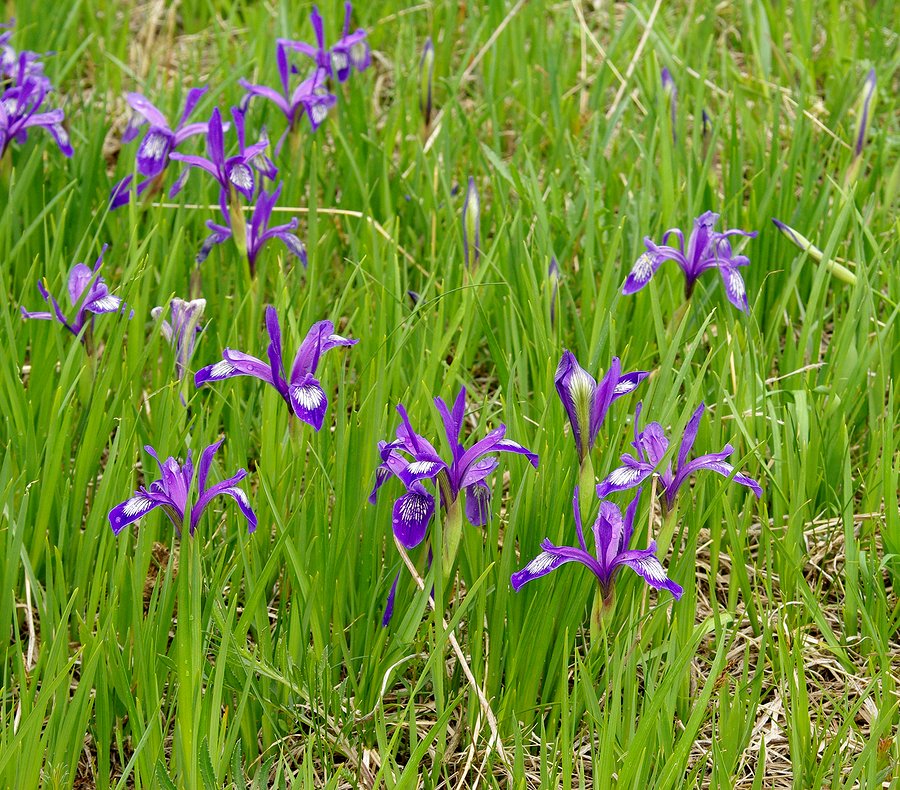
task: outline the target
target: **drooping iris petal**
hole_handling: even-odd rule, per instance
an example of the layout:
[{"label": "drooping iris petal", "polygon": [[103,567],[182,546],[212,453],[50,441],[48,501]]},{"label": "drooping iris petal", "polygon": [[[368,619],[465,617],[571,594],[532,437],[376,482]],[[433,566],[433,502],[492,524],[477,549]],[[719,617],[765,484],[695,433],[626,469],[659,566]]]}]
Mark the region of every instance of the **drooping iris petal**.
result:
[{"label": "drooping iris petal", "polygon": [[131,497],[113,508],[110,512],[108,518],[113,532],[116,536],[126,527],[163,503],[160,499],[140,489]]},{"label": "drooping iris petal", "polygon": [[154,177],[164,170],[168,161],[168,156],[173,147],[174,135],[167,129],[156,127],[151,127],[140,144],[137,153],[138,172],[147,177]]},{"label": "drooping iris petal", "polygon": [[310,376],[305,382],[297,384],[291,384],[288,388],[290,402],[294,412],[297,417],[311,426],[317,431],[321,430],[328,404],[327,397],[319,382]]},{"label": "drooping iris petal", "polygon": [[621,553],[615,560],[617,566],[628,566],[644,579],[647,584],[655,589],[664,589],[670,592],[677,601],[683,596],[683,588],[668,578],[667,573],[656,555],[657,547],[654,540],[646,550],[631,550]]},{"label": "drooping iris petal", "polygon": [[428,525],[435,511],[435,503],[434,498],[419,483],[415,488],[402,496],[394,504],[392,518],[393,531],[399,542],[407,549],[413,548],[421,543],[425,536]]}]

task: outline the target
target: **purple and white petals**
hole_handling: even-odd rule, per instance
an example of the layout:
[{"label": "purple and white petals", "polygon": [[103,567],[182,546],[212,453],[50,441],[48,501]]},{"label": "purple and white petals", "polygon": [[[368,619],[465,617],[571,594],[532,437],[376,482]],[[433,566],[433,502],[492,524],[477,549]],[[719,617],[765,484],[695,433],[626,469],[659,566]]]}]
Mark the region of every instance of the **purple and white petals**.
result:
[{"label": "purple and white petals", "polygon": [[161,173],[165,168],[168,161],[168,156],[173,147],[174,135],[167,129],[154,126],[150,128],[140,144],[137,153],[138,172],[147,177],[153,177]]},{"label": "purple and white petals", "polygon": [[125,527],[139,519],[144,515],[163,503],[142,489],[128,499],[113,508],[108,517],[113,534],[118,535]]},{"label": "purple and white petals", "polygon": [[420,544],[424,538],[429,524],[435,510],[435,504],[434,497],[424,489],[420,483],[415,483],[413,489],[395,501],[392,516],[392,523],[393,531],[397,539],[405,548],[410,549]]},{"label": "purple and white petals", "polygon": [[627,456],[622,456],[624,464],[611,472],[602,482],[597,485],[596,491],[598,498],[603,498],[614,492],[627,490],[637,487],[653,474],[654,465],[637,461]]},{"label": "purple and white petals", "polygon": [[664,589],[670,592],[677,601],[683,596],[683,588],[668,578],[666,571],[656,555],[656,542],[651,542],[649,547],[645,550],[635,550],[625,551],[617,557],[615,562],[617,566],[628,566],[633,570],[650,586],[658,590]]},{"label": "purple and white petals", "polygon": [[328,404],[326,395],[319,382],[310,376],[305,382],[298,384],[289,384],[288,389],[290,403],[294,413],[300,420],[310,425],[317,431],[321,430]]},{"label": "purple and white petals", "polygon": [[659,262],[648,252],[643,252],[635,262],[626,280],[622,290],[623,295],[629,295],[635,293],[640,290],[648,283],[659,266]]},{"label": "purple and white petals", "polygon": [[[559,555],[545,549],[520,570],[512,574],[510,579],[513,589],[518,592],[526,583],[547,575],[565,563],[573,561],[573,558]],[[541,544],[543,548],[547,541]]]}]

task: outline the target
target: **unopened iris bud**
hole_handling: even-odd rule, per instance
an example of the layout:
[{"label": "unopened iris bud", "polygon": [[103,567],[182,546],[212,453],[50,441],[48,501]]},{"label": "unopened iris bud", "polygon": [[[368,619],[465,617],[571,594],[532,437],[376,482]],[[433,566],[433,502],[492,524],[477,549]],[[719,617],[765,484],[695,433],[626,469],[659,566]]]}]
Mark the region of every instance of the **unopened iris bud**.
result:
[{"label": "unopened iris bud", "polygon": [[469,176],[468,183],[463,209],[463,238],[465,261],[466,268],[474,267],[477,263],[480,256],[480,198],[473,177]]},{"label": "unopened iris bud", "polygon": [[432,85],[435,57],[434,48],[430,36],[425,43],[419,65],[419,106],[423,116],[426,129],[430,126],[432,111]]},{"label": "unopened iris bud", "polygon": [[677,88],[671,74],[665,66],[661,72],[661,82],[664,94],[664,99],[669,107],[673,143],[676,139],[676,133],[675,129],[676,125],[677,103]]},{"label": "unopened iris bud", "polygon": [[823,263],[832,275],[843,282],[854,286],[857,280],[856,275],[849,269],[834,261],[824,259],[824,253],[809,240],[794,229],[773,217],[772,221],[776,227],[796,246],[810,255],[816,262]]}]

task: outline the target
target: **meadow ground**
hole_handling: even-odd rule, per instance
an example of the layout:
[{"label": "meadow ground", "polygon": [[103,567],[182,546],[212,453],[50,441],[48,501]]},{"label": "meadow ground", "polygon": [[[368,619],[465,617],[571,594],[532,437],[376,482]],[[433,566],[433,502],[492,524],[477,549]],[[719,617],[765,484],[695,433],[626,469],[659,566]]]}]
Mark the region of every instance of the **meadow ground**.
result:
[{"label": "meadow ground", "polygon": [[[900,393],[898,190],[898,6],[893,2],[488,2],[358,3],[351,28],[365,28],[373,55],[368,69],[326,81],[337,101],[314,134],[307,111],[274,159],[282,187],[274,223],[297,217],[307,268],[274,238],[250,266],[230,238],[195,265],[209,219],[221,223],[216,182],[196,168],[177,197],[166,196],[184,163],[169,161],[159,190],[110,212],[111,186],[134,171],[139,142],[121,142],[131,113],[124,93],[140,92],[175,120],[191,87],[209,87],[191,118],[201,122],[241,101],[241,78],[278,87],[277,38],[313,40],[308,3],[188,0],[178,3],[81,0],[62,5],[7,2],[1,18],[17,17],[7,46],[38,51],[55,88],[45,107],[63,107],[74,156],[66,159],[45,129],[34,129],[0,157],[0,336],[0,787],[760,787],[889,786],[899,774]],[[541,539],[576,546],[572,496],[580,479],[588,540],[598,501],[583,493],[614,470],[631,447],[638,401],[642,425],[658,421],[671,441],[656,472],[679,460],[679,440],[698,404],[707,404],[692,455],[733,447],[730,462],[762,486],[762,496],[708,469],[694,475],[665,514],[666,476],[645,482],[631,547],[658,539],[665,569],[684,595],[651,589],[627,567],[615,579],[615,600],[592,627],[597,578],[575,562],[513,592],[509,577],[539,555]],[[408,489],[393,476],[369,504],[382,442],[394,440],[403,403],[416,430],[451,458],[434,397],[451,402],[462,385],[469,393],[462,434],[467,444],[497,427],[541,457],[538,468],[507,452],[485,480],[494,490],[483,528],[466,524],[446,487],[424,541],[401,553],[392,533],[392,503]],[[266,358],[265,305],[278,309],[287,356],[323,318],[358,344],[322,355],[315,374],[329,403],[320,432],[298,419],[277,390],[252,376],[194,388],[193,372],[219,361],[226,346]],[[237,501],[217,498],[183,540],[160,509],[113,534],[108,513],[159,476],[145,445],[180,459],[222,438],[209,481],[246,469],[240,485],[259,521],[252,535]],[[741,256],[749,313],[734,308],[725,292],[731,269],[703,273],[686,304],[678,263],[666,260],[643,290],[623,296],[623,283],[646,245],[709,211],[721,213],[720,226],[759,233],[730,240]],[[652,374],[611,406],[584,468],[553,378],[565,348],[596,378],[614,363]],[[94,261],[107,243],[101,275],[127,310],[95,316],[91,337],[19,314],[47,307],[34,283],[63,296],[72,264]],[[155,308],[175,297],[206,299],[201,332],[183,384]],[[287,123],[273,103],[257,98],[246,109],[248,143],[266,126],[275,144]],[[419,100],[425,37],[433,39],[433,118],[426,129]],[[474,202],[464,235],[463,208],[470,176],[478,192],[480,244],[474,261]],[[340,37],[344,5],[320,4],[329,43]],[[426,506],[449,474],[407,483]],[[381,626],[386,601],[399,571],[392,621]],[[291,51],[296,86],[312,62]],[[776,217],[810,241],[794,243],[771,220]],[[204,154],[201,135],[178,151]],[[237,153],[233,126],[225,132],[226,153]]]}]

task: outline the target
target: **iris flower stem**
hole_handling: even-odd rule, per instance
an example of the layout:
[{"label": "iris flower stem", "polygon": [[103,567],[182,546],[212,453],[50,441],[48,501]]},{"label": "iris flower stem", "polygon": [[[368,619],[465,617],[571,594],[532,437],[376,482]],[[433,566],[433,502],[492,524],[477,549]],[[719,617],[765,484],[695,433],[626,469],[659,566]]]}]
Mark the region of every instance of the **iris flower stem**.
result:
[{"label": "iris flower stem", "polygon": [[590,625],[590,640],[592,646],[600,644],[608,639],[609,627],[615,611],[615,599],[614,588],[610,587],[608,591],[604,589],[603,585],[597,585],[592,610]]},{"label": "iris flower stem", "polygon": [[[488,750],[495,749],[508,774],[512,779],[512,766],[506,753],[498,733],[497,719],[485,695],[474,676],[463,651],[453,631],[450,631],[446,619],[441,616],[440,621],[443,629],[459,662],[459,665],[479,702],[482,714],[487,721],[491,736],[488,742]],[[405,548],[395,536],[395,544],[402,559],[420,591],[425,591],[425,582],[410,559]],[[434,600],[429,596],[429,607],[436,612]]]},{"label": "iris flower stem", "polygon": [[661,561],[666,557],[674,534],[675,526],[677,519],[677,509],[674,505],[672,508],[664,512],[663,521],[657,540],[657,556]]},{"label": "iris flower stem", "polygon": [[459,495],[449,506],[444,516],[443,527],[443,543],[442,570],[444,578],[449,583],[452,578],[453,570],[462,534],[463,527],[462,508]]},{"label": "iris flower stem", "polygon": [[199,711],[202,683],[201,603],[200,542],[183,529],[184,538],[179,541],[179,567],[177,585],[178,613],[176,632],[176,663],[178,710],[176,717],[176,754],[180,763],[181,779],[179,785],[187,790],[194,790],[200,787],[197,741],[199,719],[196,715]]},{"label": "iris flower stem", "polygon": [[585,455],[581,464],[579,474],[579,510],[583,524],[588,524],[593,523],[593,509],[597,501],[595,494],[596,481],[590,453]]}]

